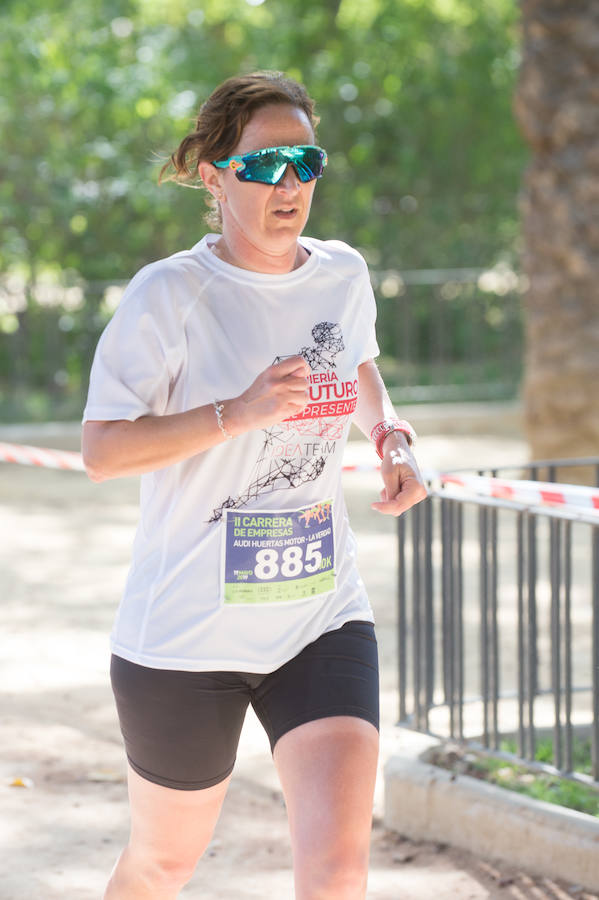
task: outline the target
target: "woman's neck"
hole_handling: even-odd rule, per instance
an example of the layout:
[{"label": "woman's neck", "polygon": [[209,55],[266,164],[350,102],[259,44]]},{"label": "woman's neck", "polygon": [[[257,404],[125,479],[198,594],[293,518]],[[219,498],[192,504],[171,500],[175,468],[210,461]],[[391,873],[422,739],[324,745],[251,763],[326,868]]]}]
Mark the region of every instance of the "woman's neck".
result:
[{"label": "woman's neck", "polygon": [[270,254],[264,251],[255,251],[252,247],[248,248],[250,252],[221,236],[217,242],[211,245],[211,249],[219,259],[239,268],[266,274],[286,274],[302,266],[310,256],[309,252],[298,242],[282,254]]}]

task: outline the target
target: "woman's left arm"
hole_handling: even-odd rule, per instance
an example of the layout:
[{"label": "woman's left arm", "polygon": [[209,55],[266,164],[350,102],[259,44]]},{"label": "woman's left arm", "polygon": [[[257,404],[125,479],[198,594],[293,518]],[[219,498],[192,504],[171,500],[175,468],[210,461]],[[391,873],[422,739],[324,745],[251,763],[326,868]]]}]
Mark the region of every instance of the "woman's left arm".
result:
[{"label": "woman's left arm", "polygon": [[[384,485],[381,491],[381,501],[372,503],[371,507],[384,514],[399,516],[412,506],[426,498],[427,492],[407,437],[403,432],[394,431],[385,438],[382,447],[383,457],[381,467],[381,473]],[[358,401],[353,419],[363,433],[370,439],[372,430],[382,419],[397,418],[381,376],[374,360],[370,359],[360,365],[358,369]]]}]

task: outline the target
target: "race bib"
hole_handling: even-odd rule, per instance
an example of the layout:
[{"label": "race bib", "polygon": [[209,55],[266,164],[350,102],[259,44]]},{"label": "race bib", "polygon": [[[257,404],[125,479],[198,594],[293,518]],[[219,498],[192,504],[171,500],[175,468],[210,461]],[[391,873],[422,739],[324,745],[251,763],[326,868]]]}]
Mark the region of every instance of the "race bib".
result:
[{"label": "race bib", "polygon": [[225,604],[275,604],[304,600],[332,591],[335,587],[333,519],[333,502],[329,500],[291,511],[255,510],[248,511],[226,510],[223,520],[224,533],[222,563],[222,592]]}]

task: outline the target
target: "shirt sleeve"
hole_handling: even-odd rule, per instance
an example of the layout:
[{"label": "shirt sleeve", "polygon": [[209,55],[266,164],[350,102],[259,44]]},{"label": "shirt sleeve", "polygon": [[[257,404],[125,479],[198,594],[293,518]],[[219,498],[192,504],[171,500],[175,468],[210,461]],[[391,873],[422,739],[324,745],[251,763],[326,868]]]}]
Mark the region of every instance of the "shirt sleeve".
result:
[{"label": "shirt sleeve", "polygon": [[91,370],[88,396],[82,422],[90,420],[107,421],[125,419],[132,421],[144,415],[162,415],[166,410],[172,383],[180,369],[185,341],[183,324],[177,310],[177,281],[167,272],[141,270],[129,285],[113,317],[106,327],[97,346]]},{"label": "shirt sleeve", "polygon": [[360,280],[361,304],[360,310],[363,326],[363,332],[366,337],[365,343],[360,356],[359,364],[372,358],[376,358],[380,353],[380,349],[377,341],[375,328],[377,313],[376,301],[372,287],[368,270],[364,260]]}]

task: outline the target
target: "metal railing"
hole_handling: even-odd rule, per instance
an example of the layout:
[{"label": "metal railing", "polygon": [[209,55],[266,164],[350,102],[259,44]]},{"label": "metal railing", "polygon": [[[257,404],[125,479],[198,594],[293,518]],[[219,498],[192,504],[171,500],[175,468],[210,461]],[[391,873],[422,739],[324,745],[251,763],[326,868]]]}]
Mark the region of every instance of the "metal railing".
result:
[{"label": "metal railing", "polygon": [[505,400],[516,398],[521,383],[524,348],[522,293],[526,288],[525,280],[504,264],[490,269],[379,270],[371,267],[371,278],[377,298],[377,333],[381,354],[379,361],[386,382],[400,405],[413,402],[476,401]]},{"label": "metal railing", "polygon": [[[473,747],[500,753],[504,738],[516,741],[516,754],[508,754],[534,767],[539,736],[552,736],[553,760],[540,768],[585,781],[599,782],[599,516],[588,511],[566,507],[533,506],[511,500],[477,496],[447,487],[431,491],[429,498],[398,520],[398,660],[400,724],[444,738],[470,743]],[[537,479],[539,473],[582,465],[599,477],[599,458],[549,461],[517,467]],[[574,737],[577,732],[591,737],[591,768],[587,773],[575,770]],[[499,475],[499,469],[486,469],[486,474]]]}]

